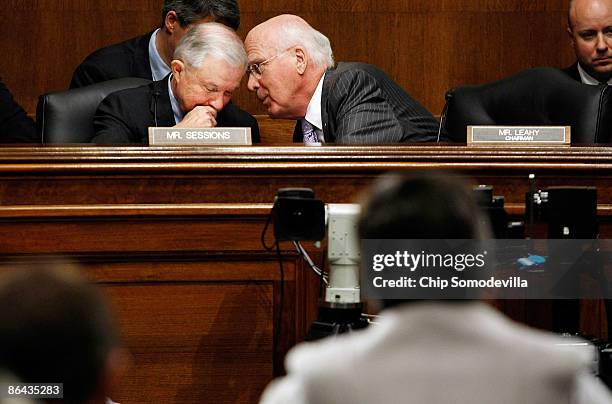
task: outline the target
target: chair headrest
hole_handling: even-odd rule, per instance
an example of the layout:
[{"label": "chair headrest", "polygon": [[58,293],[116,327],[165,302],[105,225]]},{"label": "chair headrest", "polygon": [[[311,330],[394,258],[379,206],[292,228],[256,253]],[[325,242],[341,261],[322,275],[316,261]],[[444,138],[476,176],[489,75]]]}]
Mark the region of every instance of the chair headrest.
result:
[{"label": "chair headrest", "polygon": [[105,97],[114,92],[129,88],[145,85],[151,82],[150,80],[130,77],[111,80],[79,88],[64,91],[47,93],[39,97],[37,108],[37,128],[42,138],[43,143],[89,143],[95,134],[93,123],[93,118],[99,104]]},{"label": "chair headrest", "polygon": [[572,143],[610,143],[612,133],[612,90],[607,86],[595,86],[583,84],[571,78],[559,69],[547,68],[534,68],[501,80],[483,85],[456,87],[447,92],[447,108],[445,120],[445,128],[454,141],[465,142],[467,125],[541,125],[572,126]]}]

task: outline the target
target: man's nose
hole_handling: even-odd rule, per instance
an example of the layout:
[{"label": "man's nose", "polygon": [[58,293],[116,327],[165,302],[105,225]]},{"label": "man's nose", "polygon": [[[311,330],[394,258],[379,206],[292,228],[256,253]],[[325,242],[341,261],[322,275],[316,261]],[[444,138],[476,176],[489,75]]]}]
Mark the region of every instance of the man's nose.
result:
[{"label": "man's nose", "polygon": [[213,107],[217,112],[221,111],[224,108],[225,104],[223,94],[220,94],[209,100],[209,106]]},{"label": "man's nose", "polygon": [[606,53],[609,47],[609,44],[605,35],[605,34],[600,32],[597,36],[596,48],[598,53]]},{"label": "man's nose", "polygon": [[255,76],[254,74],[249,74],[248,77],[247,88],[248,86],[249,91],[254,92],[259,88],[259,81]]}]

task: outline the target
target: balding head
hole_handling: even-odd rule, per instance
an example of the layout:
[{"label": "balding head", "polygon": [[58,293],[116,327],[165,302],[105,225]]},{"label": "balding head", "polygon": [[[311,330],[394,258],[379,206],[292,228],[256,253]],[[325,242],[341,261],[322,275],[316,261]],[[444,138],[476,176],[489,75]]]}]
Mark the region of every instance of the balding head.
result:
[{"label": "balding head", "polygon": [[568,17],[568,30],[576,56],[582,68],[590,75],[599,81],[606,82],[612,77],[612,0],[571,0]]},{"label": "balding head", "polygon": [[307,107],[320,79],[326,70],[334,65],[332,49],[328,38],[313,28],[303,19],[294,15],[281,15],[270,19],[252,29],[248,34],[245,41],[250,64],[249,89],[255,93],[267,109],[270,116],[274,118],[297,119],[304,117]]},{"label": "balding head", "polygon": [[286,14],[274,17],[257,26],[251,30],[247,36],[246,42],[255,38],[259,38],[257,41],[272,47],[278,52],[293,46],[300,45],[306,49],[311,60],[315,66],[327,69],[333,67],[334,63],[333,54],[329,40],[326,36],[316,30],[300,17],[295,15]]},{"label": "balding head", "polygon": [[601,15],[612,7],[612,0],[569,0],[568,17],[568,25],[570,29],[573,29],[577,20],[580,21],[586,18],[590,18],[595,15]]}]

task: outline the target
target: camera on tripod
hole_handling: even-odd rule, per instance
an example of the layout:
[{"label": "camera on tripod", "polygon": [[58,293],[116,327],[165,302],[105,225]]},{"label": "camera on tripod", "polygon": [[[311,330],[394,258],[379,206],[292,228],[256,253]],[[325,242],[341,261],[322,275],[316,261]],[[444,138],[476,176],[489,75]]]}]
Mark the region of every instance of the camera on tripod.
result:
[{"label": "camera on tripod", "polygon": [[[365,327],[368,323],[362,315],[363,306],[361,301],[359,272],[360,250],[357,222],[361,207],[356,204],[325,204],[320,200],[316,199],[313,190],[305,188],[287,188],[278,190],[272,213],[276,241],[293,241],[298,251],[313,270],[327,285],[325,289],[325,298],[319,302],[319,311],[317,320],[313,323],[305,340],[313,340]],[[329,276],[326,275],[324,269],[317,268],[299,241],[321,241],[325,236],[326,228],[328,233],[327,242],[327,260],[329,268]]]}]

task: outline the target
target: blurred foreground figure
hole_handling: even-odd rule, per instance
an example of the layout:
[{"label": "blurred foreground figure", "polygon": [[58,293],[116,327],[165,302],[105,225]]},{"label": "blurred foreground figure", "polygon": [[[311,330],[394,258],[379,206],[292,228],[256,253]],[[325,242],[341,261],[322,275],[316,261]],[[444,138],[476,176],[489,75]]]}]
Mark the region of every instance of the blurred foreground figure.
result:
[{"label": "blurred foreground figure", "polygon": [[21,383],[63,383],[64,399],[47,399],[52,403],[106,403],[110,388],[120,366],[121,356],[118,346],[118,337],[113,319],[103,297],[97,289],[80,276],[77,269],[67,264],[56,263],[48,265],[40,264],[30,267],[1,269],[0,277],[0,368],[16,377]]},{"label": "blurred foreground figure", "polygon": [[[418,301],[382,300],[383,310],[377,322],[364,330],[312,343],[303,343],[293,349],[286,358],[287,376],[272,383],[263,394],[261,403],[355,404],[413,403],[417,404],[532,403],[610,403],[610,395],[602,383],[587,372],[587,366],[592,359],[586,354],[561,348],[556,344],[568,342],[553,334],[534,330],[513,322],[485,303],[472,300],[424,300]],[[359,225],[361,239],[487,239],[490,233],[487,222],[476,202],[470,187],[459,178],[449,175],[416,175],[394,174],[384,176],[376,181],[363,208]],[[460,277],[468,275],[458,271]]]}]

